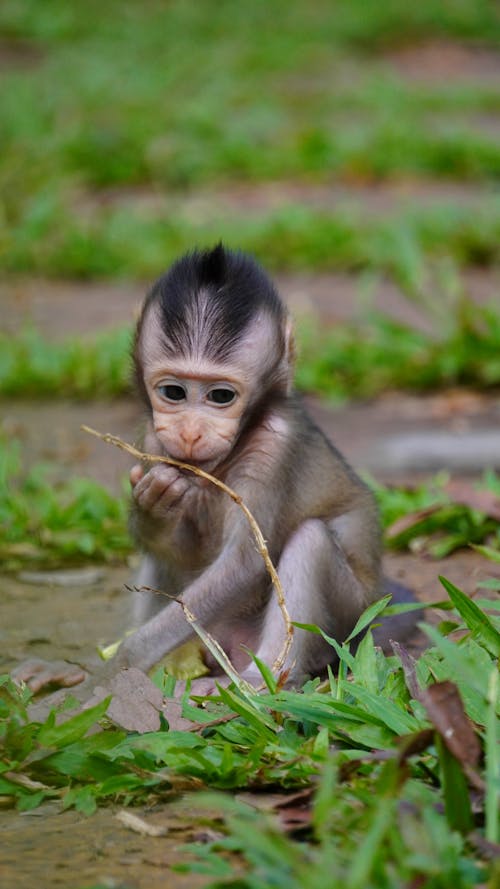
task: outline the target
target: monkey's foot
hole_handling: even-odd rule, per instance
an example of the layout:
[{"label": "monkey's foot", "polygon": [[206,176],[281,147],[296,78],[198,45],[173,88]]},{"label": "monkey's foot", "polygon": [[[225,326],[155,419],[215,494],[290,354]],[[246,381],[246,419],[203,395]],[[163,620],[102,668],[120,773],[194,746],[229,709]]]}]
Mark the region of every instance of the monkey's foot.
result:
[{"label": "monkey's foot", "polygon": [[[225,676],[211,676],[211,675],[192,680],[189,695],[190,698],[206,697],[210,695],[218,695],[218,690],[217,685],[224,687],[230,684],[230,680]],[[178,702],[184,695],[186,690],[187,682],[183,680],[177,680],[175,687],[174,698]]]},{"label": "monkey's foot", "polygon": [[[218,696],[218,687],[226,688],[232,682],[227,675],[210,675],[192,680],[189,695],[190,698],[206,697],[211,695]],[[256,691],[261,690],[264,684],[261,674],[257,671],[254,673],[245,671],[240,677],[250,685],[254,685]],[[177,681],[175,688],[175,699],[178,700],[184,695],[187,683],[183,681]]]},{"label": "monkey's foot", "polygon": [[24,662],[14,669],[11,674],[13,680],[17,683],[25,682],[34,694],[49,688],[68,688],[82,683],[87,677],[87,673],[79,666],[62,661],[48,662],[35,657]]}]

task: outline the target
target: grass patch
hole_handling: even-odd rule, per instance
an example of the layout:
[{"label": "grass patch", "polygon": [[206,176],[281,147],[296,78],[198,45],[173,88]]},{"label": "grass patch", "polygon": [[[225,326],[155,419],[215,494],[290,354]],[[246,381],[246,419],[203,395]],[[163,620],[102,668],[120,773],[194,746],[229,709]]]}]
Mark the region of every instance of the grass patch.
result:
[{"label": "grass patch", "polygon": [[[206,41],[219,39],[224,45],[230,36],[228,17],[231,12],[230,27],[239,39],[245,37],[244,46],[251,57],[262,65],[293,63],[296,50],[308,53],[311,49],[301,46],[305,39],[323,46],[338,45],[380,47],[434,35],[494,41],[500,34],[500,24],[494,4],[485,0],[470,5],[454,0],[444,5],[438,0],[426,0],[410,11],[403,0],[398,0],[383,8],[375,0],[359,1],[339,0],[334,11],[326,0],[319,0],[313,11],[297,1],[274,0],[269,4],[242,3],[236,10],[228,0],[210,2],[203,8],[191,8],[176,0],[166,8],[160,3],[150,3],[145,7],[136,0],[111,0],[105,7],[93,0],[83,7],[73,1],[53,0],[49,10],[33,0],[7,0],[2,6],[0,22],[4,33],[14,39],[31,38],[56,47],[70,39],[78,43],[90,40],[110,40],[113,35],[119,40],[136,38],[139,45],[146,40],[166,51],[178,42],[180,58],[195,37],[204,38],[200,47],[201,59],[210,54]],[[156,60],[145,58],[144,63],[154,64]],[[257,35],[262,39],[256,45],[253,40]]]},{"label": "grass patch", "polygon": [[[500,22],[492,3],[426,0],[411,12],[402,0],[389,4],[347,0],[332,4],[322,0],[312,8],[300,2],[241,3],[236,10],[229,2],[190,5],[177,0],[168,4],[111,1],[107,6],[54,0],[49,5],[27,0],[7,0],[0,11],[0,37],[6,50],[1,126],[0,182],[4,204],[0,225],[0,253],[4,269],[44,270],[54,274],[117,274],[139,254],[138,264],[144,269],[151,231],[136,218],[130,243],[121,249],[117,228],[127,229],[126,220],[114,223],[105,214],[86,231],[84,196],[91,192],[98,203],[106,203],[109,190],[146,185],[155,194],[235,180],[305,179],[362,183],[397,176],[437,176],[474,181],[499,180],[500,148],[484,117],[500,110],[500,90],[495,85],[455,81],[419,85],[405,79],[381,52],[409,41],[442,38],[497,43]],[[161,222],[153,241],[166,241],[166,254],[172,249],[177,224]]]},{"label": "grass patch", "polygon": [[[304,323],[298,326],[299,356],[296,383],[301,390],[315,392],[331,398],[372,397],[388,389],[401,389],[416,392],[426,392],[449,386],[461,385],[485,389],[500,385],[500,314],[495,306],[477,307],[465,300],[458,302],[446,318],[446,306],[437,314],[436,335],[422,333],[379,315],[335,327],[325,333]],[[59,342],[48,342],[36,331],[29,329],[16,336],[0,333],[0,395],[4,397],[74,397],[84,399],[114,396],[131,393],[130,332],[127,328],[101,335],[93,339],[73,338]]]},{"label": "grass patch", "polygon": [[[105,488],[89,479],[60,477],[56,465],[36,464],[26,473],[23,468],[20,443],[0,439],[0,557],[5,571],[14,572],[29,567],[55,568],[124,558],[133,548],[127,529],[129,495],[126,483],[121,497],[112,496]],[[500,535],[497,510],[500,493],[500,478],[489,472],[476,487],[462,485],[458,493],[445,474],[412,488],[381,485],[371,478],[367,480],[377,496],[388,547],[407,549],[441,558],[460,547],[475,544],[500,561]]]},{"label": "grass patch", "polygon": [[470,545],[489,544],[490,556],[496,554],[500,561],[500,526],[499,521],[500,479],[494,472],[487,472],[480,483],[473,485],[463,482],[456,484],[450,483],[448,474],[444,473],[420,485],[409,487],[381,485],[373,479],[368,480],[377,497],[387,546],[396,549],[409,549],[414,552],[426,554],[436,558],[442,558],[459,548]]},{"label": "grass patch", "polygon": [[53,714],[43,723],[31,722],[25,707],[29,696],[4,677],[0,690],[0,747],[3,765],[0,793],[23,811],[35,808],[46,798],[91,815],[97,806],[112,802],[152,804],[170,796],[177,777],[200,781],[215,789],[292,790],[316,787],[302,798],[302,842],[293,837],[293,822],[286,827],[286,795],[283,800],[282,823],[246,804],[221,795],[212,795],[209,807],[224,816],[223,838],[186,848],[197,859],[182,865],[182,870],[203,872],[214,878],[213,886],[234,886],[232,853],[237,852],[247,864],[236,883],[244,889],[260,889],[272,885],[322,889],[338,882],[350,889],[371,885],[395,887],[417,883],[443,889],[452,883],[461,889],[495,881],[494,844],[498,842],[498,679],[496,659],[500,650],[499,612],[488,615],[444,579],[454,625],[463,625],[464,632],[458,641],[448,637],[449,628],[425,628],[433,645],[415,662],[404,650],[389,658],[375,649],[370,632],[353,655],[342,645],[339,672],[321,691],[316,680],[307,684],[302,692],[284,691],[243,697],[238,690],[225,690],[202,711],[184,702],[184,715],[196,722],[203,718],[204,728],[189,732],[164,729],[155,733],[129,734],[105,724],[104,732],[87,736],[88,729],[104,716],[108,701],[56,725]]},{"label": "grass patch", "polygon": [[67,339],[62,342],[48,342],[33,328],[23,330],[17,338],[0,331],[0,394],[7,397],[32,397],[49,396],[83,398],[87,399],[116,396],[130,391],[131,369],[130,349],[131,345],[131,331],[125,328],[97,336],[91,340],[76,337]]},{"label": "grass patch", "polygon": [[439,332],[436,336],[425,334],[381,316],[376,316],[368,321],[339,326],[324,334],[317,331],[304,331],[296,383],[301,389],[339,397],[372,397],[388,389],[400,389],[424,393],[448,386],[460,385],[484,388],[498,386],[500,382],[500,315],[495,306],[479,308],[465,301],[452,318],[438,320]]},{"label": "grass patch", "polygon": [[41,567],[48,568],[120,559],[130,552],[132,546],[127,530],[128,501],[125,496],[117,498],[109,493],[105,488],[89,479],[71,478],[57,479],[57,467],[39,463],[26,472],[21,459],[21,447],[19,442],[0,441],[0,557],[4,570],[17,571],[27,567]]},{"label": "grass patch", "polygon": [[366,270],[389,275],[411,294],[420,293],[431,263],[445,261],[459,269],[466,266],[490,266],[499,263],[500,225],[500,202],[493,196],[471,206],[447,204],[419,208],[407,207],[387,213],[369,214],[360,206],[341,204],[333,212],[290,203],[277,210],[267,210],[256,214],[223,210],[208,204],[195,212],[180,202],[155,208],[138,208],[132,199],[121,206],[97,205],[83,218],[54,193],[46,191],[43,195],[31,195],[27,204],[0,233],[3,266],[6,271],[93,279],[119,275],[142,278],[156,277],[168,264],[193,246],[223,241],[230,247],[251,252],[270,269],[302,269],[355,271]]}]

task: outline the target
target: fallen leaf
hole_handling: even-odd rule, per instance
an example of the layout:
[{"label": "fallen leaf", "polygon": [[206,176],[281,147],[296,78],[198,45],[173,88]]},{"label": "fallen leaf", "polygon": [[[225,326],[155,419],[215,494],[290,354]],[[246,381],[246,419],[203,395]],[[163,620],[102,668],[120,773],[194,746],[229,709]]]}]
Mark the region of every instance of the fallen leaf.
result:
[{"label": "fallen leaf", "polygon": [[396,741],[398,748],[398,756],[400,763],[412,756],[423,752],[434,743],[435,733],[432,729],[423,729],[408,735],[400,736]]},{"label": "fallen leaf", "polygon": [[196,638],[185,643],[166,656],[156,665],[155,670],[159,666],[164,666],[165,672],[179,680],[194,679],[206,675],[209,671],[203,660],[203,654],[202,647]]},{"label": "fallen leaf", "polygon": [[25,788],[30,791],[45,790],[50,790],[49,786],[41,782],[32,780],[30,777],[21,773],[16,773],[9,771],[3,772],[3,777],[9,781]]},{"label": "fallen leaf", "polygon": [[[167,699],[163,704],[162,711],[171,731],[193,731],[198,729],[199,727],[197,723],[196,724],[182,716],[183,705],[181,701],[172,699]],[[201,726],[206,729],[206,723]]]},{"label": "fallen leaf", "polygon": [[443,681],[432,685],[420,692],[419,698],[426,709],[431,721],[439,733],[451,754],[460,762],[470,782],[479,789],[483,789],[483,783],[476,771],[481,754],[481,747],[471,722],[465,712],[458,689],[455,684],[449,681]]},{"label": "fallen leaf", "polygon": [[117,725],[129,731],[135,731],[142,733],[160,730],[160,714],[164,703],[162,693],[154,684],[145,673],[136,668],[132,667],[121,671],[110,680],[108,687],[99,686],[95,688],[91,700],[86,703],[86,707],[92,706],[111,694],[112,698],[106,715]]},{"label": "fallen leaf", "polygon": [[435,514],[444,505],[441,503],[437,503],[428,507],[406,514],[393,522],[386,530],[386,537],[390,540],[408,531],[421,522]]},{"label": "fallen leaf", "polygon": [[451,480],[446,485],[444,489],[452,502],[469,507],[482,513],[493,519],[500,521],[500,498],[492,491],[483,489],[483,490],[478,489],[468,482],[460,480]]},{"label": "fallen leaf", "polygon": [[315,790],[315,786],[309,786],[298,791],[287,793],[272,793],[260,794],[249,792],[243,792],[237,795],[237,799],[258,810],[273,813],[278,817],[281,827],[288,833],[292,833],[309,828],[311,824],[312,814],[312,801]]},{"label": "fallen leaf", "polygon": [[416,670],[416,659],[397,641],[391,639],[391,645],[394,653],[401,663],[405,678],[406,685],[410,694],[414,699],[419,700],[421,691],[418,681]]}]

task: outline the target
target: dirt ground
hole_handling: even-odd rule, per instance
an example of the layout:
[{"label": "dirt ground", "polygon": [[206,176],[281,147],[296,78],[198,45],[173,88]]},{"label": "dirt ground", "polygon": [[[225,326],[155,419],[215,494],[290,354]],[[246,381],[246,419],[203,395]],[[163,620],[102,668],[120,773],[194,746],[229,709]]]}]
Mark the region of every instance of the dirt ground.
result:
[{"label": "dirt ground", "polygon": [[145,837],[127,829],[116,818],[117,810],[110,808],[101,809],[89,818],[72,811],[58,814],[57,807],[48,804],[30,813],[20,814],[9,811],[0,811],[0,884],[5,887],[19,887],[25,889],[130,889],[196,889],[207,884],[207,878],[198,875],[177,873],[171,869],[184,861],[181,845],[209,836],[203,825],[207,812],[198,808],[191,797],[153,810],[137,809],[133,811],[150,825],[162,828],[165,836]]}]

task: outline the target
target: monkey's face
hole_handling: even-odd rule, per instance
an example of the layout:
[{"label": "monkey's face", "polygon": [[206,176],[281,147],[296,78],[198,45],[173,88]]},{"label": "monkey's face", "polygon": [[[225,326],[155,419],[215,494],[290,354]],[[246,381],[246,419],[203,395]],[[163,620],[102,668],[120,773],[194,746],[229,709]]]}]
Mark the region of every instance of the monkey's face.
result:
[{"label": "monkey's face", "polygon": [[214,345],[201,318],[192,318],[184,342],[171,342],[163,331],[157,307],[153,307],[143,320],[136,353],[144,386],[151,409],[154,430],[166,453],[174,459],[195,464],[208,471],[221,464],[231,452],[250,408],[263,401],[270,386],[280,384],[285,390],[289,380],[288,335],[280,336],[275,322],[265,313],[256,314],[235,344],[229,344],[224,357],[210,357],[210,347]]},{"label": "monkey's face", "polygon": [[239,431],[241,418],[248,402],[245,381],[228,367],[219,367],[205,361],[198,363],[188,360],[169,361],[165,359],[160,365],[146,364],[144,378],[152,409],[154,431],[168,455],[179,460],[195,464],[209,471],[222,462],[232,450]]}]

